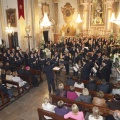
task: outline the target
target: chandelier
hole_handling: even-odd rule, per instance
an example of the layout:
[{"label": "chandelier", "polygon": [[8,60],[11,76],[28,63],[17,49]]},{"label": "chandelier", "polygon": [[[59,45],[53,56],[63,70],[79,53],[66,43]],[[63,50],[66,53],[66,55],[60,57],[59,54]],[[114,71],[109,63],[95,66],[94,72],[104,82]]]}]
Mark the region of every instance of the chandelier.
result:
[{"label": "chandelier", "polygon": [[10,34],[14,33],[14,31],[13,27],[10,26],[10,22],[8,25],[9,26],[5,28],[6,33]]},{"label": "chandelier", "polygon": [[120,25],[120,11],[118,15],[118,16],[114,21],[115,24]]},{"label": "chandelier", "polygon": [[109,21],[109,22],[114,23],[115,19],[115,13],[113,12]]},{"label": "chandelier", "polygon": [[79,13],[76,20],[76,21],[78,24],[82,22],[80,15]]},{"label": "chandelier", "polygon": [[46,11],[44,14],[44,16],[42,22],[41,21],[40,26],[44,27],[48,27],[51,26],[51,22],[50,22]]}]

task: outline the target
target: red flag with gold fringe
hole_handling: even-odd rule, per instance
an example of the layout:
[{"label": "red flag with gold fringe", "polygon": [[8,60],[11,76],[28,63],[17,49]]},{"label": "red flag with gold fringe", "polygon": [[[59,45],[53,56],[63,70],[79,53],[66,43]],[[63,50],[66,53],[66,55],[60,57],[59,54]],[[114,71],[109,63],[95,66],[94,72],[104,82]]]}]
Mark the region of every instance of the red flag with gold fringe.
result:
[{"label": "red flag with gold fringe", "polygon": [[20,20],[20,17],[24,17],[22,18],[25,19],[24,14],[24,0],[17,0],[18,2],[18,15]]}]

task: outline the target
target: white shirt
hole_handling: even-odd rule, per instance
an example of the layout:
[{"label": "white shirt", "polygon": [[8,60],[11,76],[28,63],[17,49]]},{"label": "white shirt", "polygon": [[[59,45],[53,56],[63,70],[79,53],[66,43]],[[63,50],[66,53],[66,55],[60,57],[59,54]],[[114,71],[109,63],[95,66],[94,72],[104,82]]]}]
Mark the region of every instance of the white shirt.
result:
[{"label": "white shirt", "polygon": [[[54,108],[57,107],[49,103],[45,104],[43,102],[42,107],[43,109],[47,111],[54,112],[55,114]],[[45,116],[43,116],[47,119],[53,119],[51,117]]]},{"label": "white shirt", "polygon": [[98,117],[98,119],[96,119],[92,116],[94,115],[89,115],[88,120],[103,120],[103,117],[101,116]]},{"label": "white shirt", "polygon": [[15,82],[18,82],[19,83],[19,87],[21,87],[25,85],[26,81],[23,81],[20,77],[16,76],[11,79]]},{"label": "white shirt", "polygon": [[[74,87],[79,88],[84,88],[84,83],[78,84],[76,81],[74,84]],[[79,97],[81,93],[80,92],[76,92],[76,93]]]}]

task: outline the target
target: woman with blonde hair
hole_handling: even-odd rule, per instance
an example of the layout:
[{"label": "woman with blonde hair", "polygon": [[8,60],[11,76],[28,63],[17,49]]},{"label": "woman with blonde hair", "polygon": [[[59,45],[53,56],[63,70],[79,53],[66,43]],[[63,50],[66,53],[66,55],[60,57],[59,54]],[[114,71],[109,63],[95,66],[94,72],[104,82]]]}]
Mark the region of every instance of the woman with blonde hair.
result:
[{"label": "woman with blonde hair", "polygon": [[90,115],[89,114],[88,120],[103,120],[103,118],[104,117],[100,116],[100,112],[98,107],[93,107],[92,111],[94,112]]},{"label": "woman with blonde hair", "polygon": [[72,108],[72,111],[65,115],[64,116],[65,119],[72,118],[76,120],[85,120],[84,117],[84,115],[82,111],[80,113],[78,106],[75,104],[73,104],[71,110]]},{"label": "woman with blonde hair", "polygon": [[[47,97],[45,97],[42,104],[42,108],[47,111],[54,112],[54,108],[57,106],[55,106],[50,103],[50,99]],[[51,117],[45,116],[46,119],[53,119]]]},{"label": "woman with blonde hair", "polygon": [[93,104],[99,106],[104,107],[108,106],[106,104],[106,100],[102,97],[104,97],[104,93],[101,91],[100,90],[97,94],[97,97],[94,97],[92,102]]},{"label": "woman with blonde hair", "polygon": [[[6,75],[6,80],[13,81],[12,78],[13,80],[12,72],[9,70],[7,70]],[[10,88],[14,85],[9,84],[6,85]]]},{"label": "woman with blonde hair", "polygon": [[23,81],[18,75],[17,71],[14,71],[13,74],[13,78],[11,79],[15,82],[18,82],[19,83],[19,87],[24,87],[26,90],[30,88],[29,87],[26,81]]},{"label": "woman with blonde hair", "polygon": [[82,94],[75,100],[77,101],[81,101],[87,103],[91,103],[92,102],[92,98],[90,94],[89,96],[89,92],[87,88],[85,88],[82,90]]},{"label": "woman with blonde hair", "polygon": [[66,97],[66,90],[64,90],[64,84],[62,83],[61,82],[58,86],[58,88],[55,93],[57,96]]}]

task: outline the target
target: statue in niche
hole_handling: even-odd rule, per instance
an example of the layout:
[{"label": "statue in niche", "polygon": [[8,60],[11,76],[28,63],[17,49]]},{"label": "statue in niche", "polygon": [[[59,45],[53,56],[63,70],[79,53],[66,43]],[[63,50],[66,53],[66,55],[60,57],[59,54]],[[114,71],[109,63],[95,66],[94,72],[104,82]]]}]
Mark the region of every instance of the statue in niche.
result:
[{"label": "statue in niche", "polygon": [[103,19],[103,12],[102,1],[100,0],[96,0],[98,1],[94,2],[94,11],[93,24],[96,24],[94,25],[99,24],[104,24]]}]

